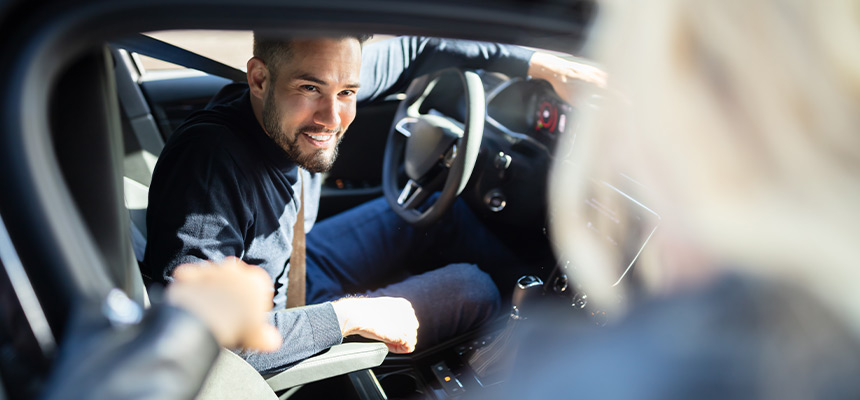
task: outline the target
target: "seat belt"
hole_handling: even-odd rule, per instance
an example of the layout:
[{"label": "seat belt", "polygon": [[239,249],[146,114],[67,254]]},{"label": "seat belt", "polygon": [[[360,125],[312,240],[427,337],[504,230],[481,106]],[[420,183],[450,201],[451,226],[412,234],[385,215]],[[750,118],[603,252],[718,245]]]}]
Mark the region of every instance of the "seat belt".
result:
[{"label": "seat belt", "polygon": [[145,55],[185,67],[198,70],[208,74],[222,77],[237,82],[243,82],[247,80],[245,72],[192,52],[143,34],[138,34],[113,40],[111,44],[129,51]]},{"label": "seat belt", "polygon": [[288,273],[287,297],[286,306],[288,308],[304,306],[306,301],[306,283],[305,264],[306,258],[304,222],[305,188],[302,169],[298,167],[298,177],[301,192],[300,197],[300,204],[296,222],[293,229],[292,250],[289,261],[290,265]]}]

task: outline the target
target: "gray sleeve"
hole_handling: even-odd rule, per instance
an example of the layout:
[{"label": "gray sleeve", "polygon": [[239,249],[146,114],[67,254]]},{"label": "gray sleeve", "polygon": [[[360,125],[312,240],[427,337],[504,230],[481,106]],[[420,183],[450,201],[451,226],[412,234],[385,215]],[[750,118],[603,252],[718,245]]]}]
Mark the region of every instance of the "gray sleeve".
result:
[{"label": "gray sleeve", "polygon": [[424,74],[450,67],[460,67],[486,70],[503,73],[510,76],[526,76],[533,51],[514,45],[451,39],[406,36],[369,44],[363,49],[360,81],[361,85],[357,99],[361,105],[404,90],[413,79]]},{"label": "gray sleeve", "polygon": [[279,372],[288,368],[292,365],[324,350],[341,343],[343,339],[338,320],[330,302],[320,304],[288,309],[269,313],[270,323],[277,327],[284,340],[280,349],[272,353],[266,353],[246,351],[236,352],[244,359],[258,371],[263,374]]},{"label": "gray sleeve", "polygon": [[254,217],[251,195],[244,184],[247,180],[233,154],[231,144],[228,140],[233,134],[223,126],[212,124],[200,124],[183,132],[184,141],[170,144],[158,159],[149,193],[149,206],[147,210],[147,241],[145,251],[145,264],[150,271],[150,277],[157,281],[169,282],[173,271],[178,265],[208,260],[218,261],[230,255],[247,260],[244,256],[246,229],[253,223]]}]

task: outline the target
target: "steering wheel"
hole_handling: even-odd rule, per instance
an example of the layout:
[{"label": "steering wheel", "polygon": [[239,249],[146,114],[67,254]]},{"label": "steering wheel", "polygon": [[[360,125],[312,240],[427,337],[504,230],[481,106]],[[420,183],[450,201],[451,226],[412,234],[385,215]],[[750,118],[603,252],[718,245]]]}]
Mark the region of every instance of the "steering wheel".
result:
[{"label": "steering wheel", "polygon": [[[457,68],[450,68],[416,79],[410,86],[396,113],[386,144],[383,168],[383,190],[388,203],[395,213],[407,222],[417,227],[425,227],[439,220],[450,207],[469,181],[480,149],[486,112],[484,90],[481,78],[474,72]],[[440,80],[458,78],[463,87],[466,101],[465,124],[441,115],[423,114],[419,111]],[[404,187],[399,188],[398,179],[401,164],[408,178]],[[423,204],[431,195],[441,189],[441,194],[428,204]]]}]

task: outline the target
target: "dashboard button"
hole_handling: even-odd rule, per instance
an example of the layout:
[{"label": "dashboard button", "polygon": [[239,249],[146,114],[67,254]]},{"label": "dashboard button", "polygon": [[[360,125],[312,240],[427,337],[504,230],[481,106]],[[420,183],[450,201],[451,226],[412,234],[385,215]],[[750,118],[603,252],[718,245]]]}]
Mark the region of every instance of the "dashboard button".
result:
[{"label": "dashboard button", "polygon": [[506,199],[502,192],[498,190],[493,190],[484,195],[484,201],[490,211],[495,212],[499,212],[503,210],[506,206]]},{"label": "dashboard button", "polygon": [[588,302],[587,299],[587,295],[583,293],[582,293],[575,295],[572,305],[573,307],[581,309],[585,308]]},{"label": "dashboard button", "polygon": [[560,274],[554,278],[552,286],[553,290],[557,293],[562,293],[566,291],[568,287],[568,278],[566,274]]},{"label": "dashboard button", "polygon": [[494,167],[500,170],[506,170],[510,165],[512,160],[511,156],[505,153],[500,151],[494,160]]}]

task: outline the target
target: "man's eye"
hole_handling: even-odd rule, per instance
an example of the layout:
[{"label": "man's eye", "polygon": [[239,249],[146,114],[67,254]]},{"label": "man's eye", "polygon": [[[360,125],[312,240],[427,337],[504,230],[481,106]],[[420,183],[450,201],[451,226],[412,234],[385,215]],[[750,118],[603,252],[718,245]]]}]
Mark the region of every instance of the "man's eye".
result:
[{"label": "man's eye", "polygon": [[303,85],[299,87],[302,88],[300,89],[307,91],[314,92],[318,91],[318,88],[316,86],[312,85]]},{"label": "man's eye", "polygon": [[340,91],[341,96],[351,96],[355,95],[356,92],[353,90],[345,90],[341,92]]}]

